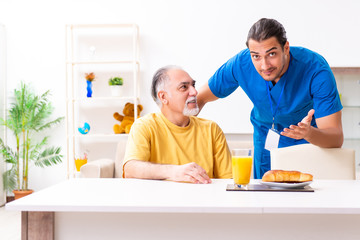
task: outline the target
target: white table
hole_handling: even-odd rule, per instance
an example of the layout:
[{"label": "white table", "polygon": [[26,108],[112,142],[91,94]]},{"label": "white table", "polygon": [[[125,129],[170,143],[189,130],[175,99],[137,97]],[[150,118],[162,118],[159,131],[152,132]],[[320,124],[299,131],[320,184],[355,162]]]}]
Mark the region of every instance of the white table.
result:
[{"label": "white table", "polygon": [[226,191],[227,184],[232,183],[232,179],[220,180],[213,180],[212,184],[205,185],[149,180],[125,179],[72,179],[10,203],[6,205],[6,210],[17,210],[23,212],[23,235],[31,240],[31,236],[41,239],[38,232],[44,232],[44,240],[53,235],[58,239],[175,239],[303,239],[360,239],[360,180],[346,181],[315,180],[311,185],[316,192],[236,192]]}]

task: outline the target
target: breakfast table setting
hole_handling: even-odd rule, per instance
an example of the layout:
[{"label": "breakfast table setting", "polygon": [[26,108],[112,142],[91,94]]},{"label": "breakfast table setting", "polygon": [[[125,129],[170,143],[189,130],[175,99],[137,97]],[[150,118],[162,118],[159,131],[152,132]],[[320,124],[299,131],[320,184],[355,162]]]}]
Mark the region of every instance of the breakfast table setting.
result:
[{"label": "breakfast table setting", "polygon": [[102,238],[111,239],[144,239],[218,239],[224,236],[230,239],[305,239],[360,239],[360,233],[357,229],[360,222],[360,180],[330,180],[318,179],[310,173],[293,170],[268,170],[261,179],[251,179],[252,163],[252,153],[250,149],[237,149],[232,155],[232,163],[233,179],[212,179],[210,184],[196,184],[184,182],[123,178],[76,178],[70,179],[7,204],[6,210],[22,211],[22,239],[85,239],[89,240]]},{"label": "breakfast table setting", "polygon": [[[21,211],[28,221],[22,221],[23,229],[28,229],[27,234],[32,235],[31,231],[39,232],[45,226],[50,225],[50,239],[82,239],[86,234],[86,239],[97,239],[101,236],[107,236],[107,239],[118,239],[120,233],[126,239],[216,239],[226,233],[230,238],[249,237],[253,239],[260,239],[267,236],[275,236],[266,239],[288,239],[289,234],[298,233],[296,239],[304,238],[309,239],[314,235],[325,237],[320,239],[357,239],[360,233],[356,230],[360,221],[360,180],[320,180],[314,179],[308,186],[314,191],[308,192],[284,191],[235,191],[227,189],[232,185],[236,186],[233,179],[213,179],[211,184],[195,184],[156,180],[126,179],[89,179],[75,178],[63,182],[7,204],[5,209]],[[261,183],[262,179],[250,179],[249,186],[267,186]],[[38,218],[37,214],[47,217]],[[278,236],[280,230],[284,235]],[[101,218],[101,227],[98,225]]]}]

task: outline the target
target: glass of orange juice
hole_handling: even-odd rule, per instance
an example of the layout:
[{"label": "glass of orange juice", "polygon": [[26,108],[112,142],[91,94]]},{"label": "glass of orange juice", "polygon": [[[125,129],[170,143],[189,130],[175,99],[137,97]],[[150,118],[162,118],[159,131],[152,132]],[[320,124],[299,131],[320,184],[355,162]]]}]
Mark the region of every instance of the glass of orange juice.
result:
[{"label": "glass of orange juice", "polygon": [[250,181],[251,172],[252,168],[252,150],[250,149],[233,149],[232,152],[232,171],[233,175],[234,183],[238,185],[242,185],[246,188]]}]

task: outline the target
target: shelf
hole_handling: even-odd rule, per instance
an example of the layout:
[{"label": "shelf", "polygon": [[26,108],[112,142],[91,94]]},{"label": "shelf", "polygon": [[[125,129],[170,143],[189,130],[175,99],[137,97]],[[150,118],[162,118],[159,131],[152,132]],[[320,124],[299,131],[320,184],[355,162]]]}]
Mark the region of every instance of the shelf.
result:
[{"label": "shelf", "polygon": [[[113,101],[128,100],[132,100],[135,98],[133,97],[92,97],[90,98],[81,98],[71,99],[67,99],[68,103],[69,101],[78,102],[92,102],[100,100],[101,101]],[[138,103],[140,99],[137,97],[136,99]]]},{"label": "shelf", "polygon": [[116,138],[114,137],[119,138],[128,137],[128,134],[87,134],[83,135],[77,134],[74,136],[77,138],[107,138],[111,137]]},{"label": "shelf", "polygon": [[138,26],[135,24],[68,24],[67,27],[78,28],[134,28],[138,29]]},{"label": "shelf", "polygon": [[[74,170],[74,161],[68,160],[73,158],[78,154],[88,152],[88,159],[94,160],[100,158],[114,158],[117,142],[128,139],[128,134],[115,134],[113,131],[114,122],[121,123],[113,118],[113,112],[121,112],[125,103],[130,102],[134,104],[140,104],[139,89],[140,62],[139,59],[139,27],[135,24],[70,24],[66,26],[66,52],[65,56],[66,74],[66,91],[67,155],[67,175],[72,177]],[[123,85],[123,94],[118,97],[113,97],[106,81],[110,75],[121,73],[125,83],[129,80],[128,84]],[[86,72],[95,72],[100,84],[93,84],[95,96],[87,98],[85,93],[83,74]],[[89,122],[92,130],[83,136],[78,130],[78,124],[81,122]],[[138,108],[134,108],[134,118],[138,117]]]},{"label": "shelf", "polygon": [[139,65],[139,63],[138,61],[124,60],[115,60],[111,61],[67,61],[66,64],[79,65],[84,64],[82,65],[91,64],[135,64]]},{"label": "shelf", "polygon": [[360,74],[360,67],[331,67],[331,71],[332,70],[334,74]]},{"label": "shelf", "polygon": [[354,109],[359,108],[360,108],[360,106],[353,106],[343,105],[343,108],[356,108]]},{"label": "shelf", "polygon": [[344,140],[343,147],[353,149],[355,150],[355,157],[356,165],[360,167],[360,134],[359,130],[360,112],[360,101],[359,97],[360,83],[360,67],[331,67],[332,70],[335,76],[337,82],[339,93],[342,93],[343,115],[342,123],[343,121]]},{"label": "shelf", "polygon": [[69,135],[68,138],[74,138],[78,140],[76,141],[84,141],[84,142],[88,141],[93,142],[95,138],[96,140],[96,142],[115,142],[126,139],[128,138],[128,134],[88,134],[84,135],[77,134],[73,135]]}]

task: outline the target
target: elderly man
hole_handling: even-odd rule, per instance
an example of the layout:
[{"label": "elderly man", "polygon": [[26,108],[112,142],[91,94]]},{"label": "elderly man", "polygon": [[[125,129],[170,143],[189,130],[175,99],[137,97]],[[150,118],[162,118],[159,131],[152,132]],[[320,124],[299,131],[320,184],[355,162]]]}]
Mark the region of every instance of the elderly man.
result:
[{"label": "elderly man", "polygon": [[199,118],[195,116],[199,111],[196,98],[197,92],[195,88],[195,81],[191,78],[187,72],[176,66],[170,66],[159,69],[155,74],[152,83],[152,97],[159,106],[162,112],[157,113],[152,113],[136,120],[130,131],[123,166],[125,178],[160,179],[183,182],[202,183],[211,183],[211,178],[231,178],[231,156],[223,132],[217,124],[211,121]]}]

